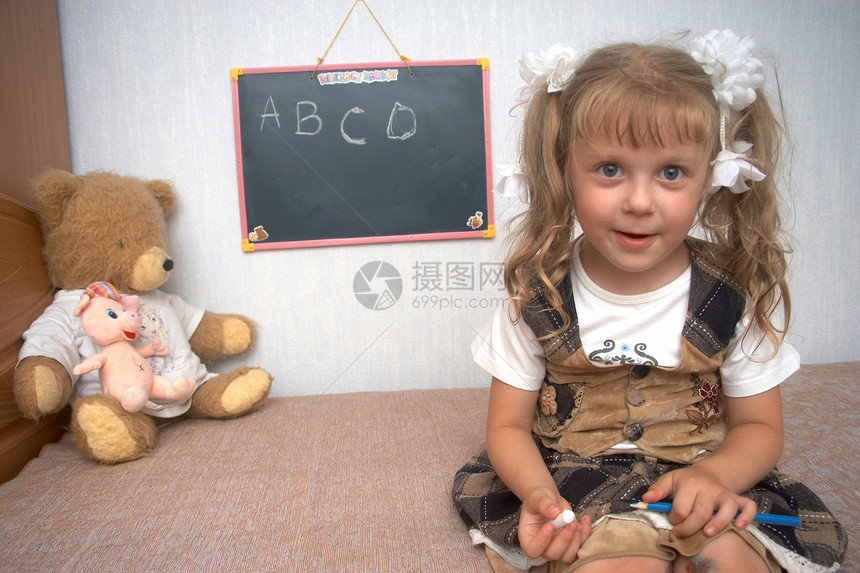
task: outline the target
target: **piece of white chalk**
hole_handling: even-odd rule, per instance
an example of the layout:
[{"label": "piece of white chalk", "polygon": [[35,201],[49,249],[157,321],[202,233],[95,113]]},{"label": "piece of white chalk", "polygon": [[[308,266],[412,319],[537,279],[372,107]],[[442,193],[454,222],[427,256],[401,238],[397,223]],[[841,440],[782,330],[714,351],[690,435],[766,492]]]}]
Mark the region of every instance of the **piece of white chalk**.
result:
[{"label": "piece of white chalk", "polygon": [[564,510],[553,520],[549,523],[557,530],[570,523],[574,521],[575,517],[575,513],[570,510]]}]

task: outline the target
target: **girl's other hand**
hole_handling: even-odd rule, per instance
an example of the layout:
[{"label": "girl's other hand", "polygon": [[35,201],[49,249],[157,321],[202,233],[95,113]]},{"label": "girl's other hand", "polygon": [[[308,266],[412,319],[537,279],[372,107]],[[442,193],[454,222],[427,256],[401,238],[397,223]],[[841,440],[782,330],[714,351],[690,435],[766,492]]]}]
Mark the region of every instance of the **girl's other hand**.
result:
[{"label": "girl's other hand", "polygon": [[570,509],[569,504],[552,491],[542,488],[536,488],[525,496],[519,523],[519,541],[524,552],[531,558],[542,557],[550,561],[570,563],[576,559],[579,549],[591,533],[591,520],[587,515],[580,520],[575,520],[557,530],[551,523],[564,509]]},{"label": "girl's other hand", "polygon": [[714,536],[733,521],[739,529],[746,527],[754,518],[757,508],[755,502],[733,492],[721,484],[710,473],[695,466],[672,471],[659,478],[641,498],[646,503],[659,501],[672,496],[672,510],[669,515],[670,522],[674,525],[673,533],[680,537],[689,536],[701,530],[708,536]]}]

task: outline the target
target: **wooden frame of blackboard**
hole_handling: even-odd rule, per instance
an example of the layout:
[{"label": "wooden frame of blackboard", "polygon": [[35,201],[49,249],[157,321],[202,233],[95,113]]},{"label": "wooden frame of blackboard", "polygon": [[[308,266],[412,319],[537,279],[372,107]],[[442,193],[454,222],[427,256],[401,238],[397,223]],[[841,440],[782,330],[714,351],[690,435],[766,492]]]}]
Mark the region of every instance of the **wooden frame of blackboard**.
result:
[{"label": "wooden frame of blackboard", "polygon": [[[448,239],[489,238],[495,236],[490,139],[488,60],[482,59],[367,63],[283,67],[231,69],[237,174],[243,251],[250,252],[259,250]],[[337,161],[338,153],[365,151],[372,140],[371,115],[358,105],[350,107],[348,102],[331,111],[319,109],[327,103],[316,104],[308,93],[325,101],[334,85],[354,97],[360,92],[367,110],[382,102],[373,118],[387,121],[385,136],[378,136],[368,163],[333,182],[332,169],[348,169],[362,158]],[[416,111],[408,102],[393,101],[404,95],[391,85],[421,93],[423,106],[449,105],[451,118],[427,122],[438,109]],[[299,146],[308,144],[324,128],[340,132],[311,151]],[[273,143],[268,148],[259,146],[251,137],[257,126]],[[411,145],[423,158],[410,165],[410,152],[396,153]],[[405,117],[408,128],[391,134],[396,117]],[[345,124],[368,116],[355,132],[346,133]],[[395,183],[381,175],[400,168],[401,179]],[[336,156],[328,161],[319,161],[320,147]],[[386,145],[390,148],[374,164],[372,154]],[[364,203],[369,188],[379,189],[368,203]],[[263,160],[270,148],[283,155]],[[245,81],[269,82],[244,89]],[[282,86],[301,78],[297,88]],[[253,102],[245,102],[252,90],[257,90]],[[296,121],[292,127],[283,125],[289,116]],[[383,118],[377,111],[390,109],[390,114]],[[361,174],[351,189],[353,173]]]}]

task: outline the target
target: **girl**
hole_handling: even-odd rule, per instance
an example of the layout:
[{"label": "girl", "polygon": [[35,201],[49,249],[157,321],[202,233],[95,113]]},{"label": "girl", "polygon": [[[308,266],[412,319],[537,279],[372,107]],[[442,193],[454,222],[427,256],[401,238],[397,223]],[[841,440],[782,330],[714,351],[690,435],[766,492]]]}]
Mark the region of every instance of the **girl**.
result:
[{"label": "girl", "polygon": [[[597,50],[574,68],[571,52],[555,46],[547,54],[526,57],[521,73],[530,84],[521,145],[521,174],[529,201],[505,268],[509,302],[473,342],[473,358],[492,375],[485,450],[457,472],[452,494],[476,541],[482,541],[498,572],[539,566],[552,571],[727,571],[834,570],[845,554],[846,535],[817,497],[803,485],[773,470],[781,455],[783,434],[779,384],[799,367],[798,353],[783,340],[790,313],[775,174],[781,129],[762,92],[763,64],[751,56],[752,39],[716,31],[694,41],[692,52],[659,45],[619,44]],[[802,527],[751,524],[756,511],[802,516]],[[631,509],[632,502],[674,501],[670,514]],[[567,526],[550,523],[571,508],[578,518]],[[709,241],[688,236],[697,222]],[[574,239],[575,222],[583,233]]]}]

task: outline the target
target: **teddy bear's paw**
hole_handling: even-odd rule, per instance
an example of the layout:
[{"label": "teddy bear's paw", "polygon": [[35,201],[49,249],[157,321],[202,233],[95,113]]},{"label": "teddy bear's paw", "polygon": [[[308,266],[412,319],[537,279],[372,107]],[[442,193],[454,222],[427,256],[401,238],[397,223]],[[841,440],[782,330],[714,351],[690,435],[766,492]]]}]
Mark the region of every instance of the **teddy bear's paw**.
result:
[{"label": "teddy bear's paw", "polygon": [[95,395],[78,399],[73,405],[71,428],[73,440],[83,453],[94,460],[108,464],[115,464],[133,460],[151,452],[157,432],[154,422],[146,414],[126,412],[115,399],[103,395]]},{"label": "teddy bear's paw", "polygon": [[251,326],[243,320],[237,317],[228,317],[223,322],[221,326],[223,334],[223,344],[225,353],[231,355],[240,354],[249,348],[253,341],[253,332]]},{"label": "teddy bear's paw", "polygon": [[242,367],[227,374],[223,374],[209,380],[199,387],[193,396],[191,408],[188,412],[189,417],[202,418],[217,418],[222,419],[240,417],[258,408],[269,394],[273,377],[267,372],[261,368]]},{"label": "teddy bear's paw", "polygon": [[63,408],[67,402],[70,391],[70,377],[63,367],[57,362],[50,358],[34,356],[23,359],[17,367],[14,375],[13,390],[16,402],[24,417],[31,419],[38,419],[44,415],[56,412]]},{"label": "teddy bear's paw", "polygon": [[63,381],[57,379],[55,372],[49,366],[39,365],[33,371],[36,402],[36,407],[41,414],[45,414],[55,412],[64,406],[68,397],[68,390]]},{"label": "teddy bear's paw", "polygon": [[212,362],[228,356],[239,354],[245,351],[254,343],[255,333],[254,323],[244,316],[236,314],[222,314],[206,311],[196,329],[189,339],[192,350],[204,363]]}]

